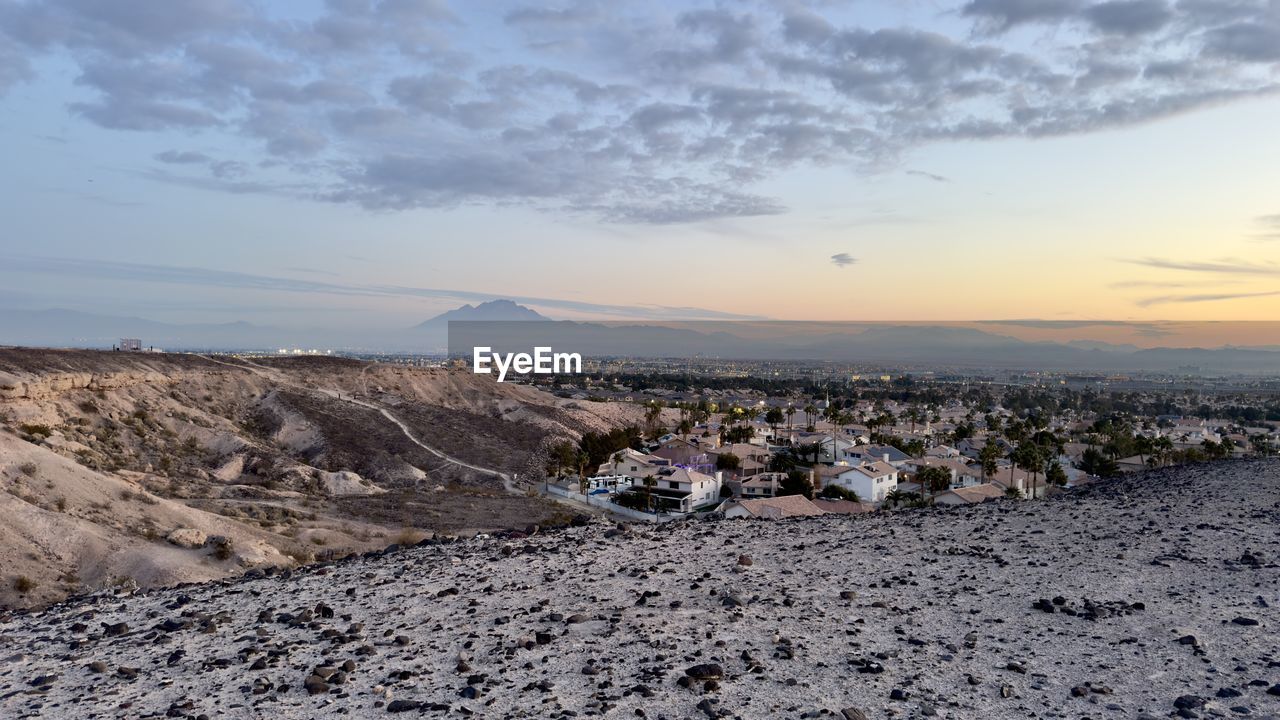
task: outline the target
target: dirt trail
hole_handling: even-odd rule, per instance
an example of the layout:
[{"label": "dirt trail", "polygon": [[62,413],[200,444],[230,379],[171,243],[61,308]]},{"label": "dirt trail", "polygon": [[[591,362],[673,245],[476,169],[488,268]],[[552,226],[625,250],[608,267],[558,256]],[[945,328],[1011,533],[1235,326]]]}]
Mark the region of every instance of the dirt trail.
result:
[{"label": "dirt trail", "polygon": [[[508,474],[498,470],[465,462],[427,444],[415,436],[407,424],[394,415],[386,408],[378,404],[356,399],[349,393],[345,394],[340,390],[329,388],[310,388],[291,380],[275,369],[255,363],[246,359],[238,358],[241,364],[226,362],[207,355],[201,355],[207,360],[231,367],[246,368],[275,382],[294,389],[309,392],[317,392],[334,399],[377,411],[388,420],[397,426],[407,439],[423,449],[449,463],[500,479],[506,492],[515,495],[523,495],[522,491],[515,487],[513,480]],[[362,369],[361,378],[365,384],[365,391],[367,395],[367,381],[364,374],[371,365]]]}]

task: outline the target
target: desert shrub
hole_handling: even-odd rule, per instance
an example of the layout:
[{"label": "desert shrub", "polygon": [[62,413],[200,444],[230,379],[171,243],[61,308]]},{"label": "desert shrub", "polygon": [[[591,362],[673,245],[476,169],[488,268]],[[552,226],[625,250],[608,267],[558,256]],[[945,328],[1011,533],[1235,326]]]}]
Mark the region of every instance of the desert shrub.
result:
[{"label": "desert shrub", "polygon": [[20,472],[30,477],[34,477],[38,471],[38,466],[32,462],[27,462],[20,465],[19,468]]},{"label": "desert shrub", "polygon": [[26,594],[37,587],[37,582],[25,575],[20,575],[15,578],[13,582],[13,589],[20,594]]},{"label": "desert shrub", "polygon": [[98,406],[90,400],[81,401],[78,406],[81,411],[87,414],[97,414],[99,410]]},{"label": "desert shrub", "polygon": [[395,543],[401,545],[413,545],[420,541],[425,537],[424,533],[414,528],[404,528],[395,536]]},{"label": "desert shrub", "polygon": [[327,541],[323,536],[311,536],[310,541],[314,544],[320,546],[326,545]]},{"label": "desert shrub", "polygon": [[59,496],[55,501],[55,506],[59,512],[65,512],[67,505],[67,501],[65,497]]},{"label": "desert shrub", "polygon": [[298,564],[303,565],[313,562],[315,557],[311,552],[300,549],[288,551],[287,555]]},{"label": "desert shrub", "polygon": [[27,435],[48,437],[52,435],[52,430],[49,426],[44,424],[25,423],[19,425],[19,430]]},{"label": "desert shrub", "polygon": [[213,556],[220,561],[225,561],[231,559],[233,552],[233,542],[228,538],[222,537],[217,539],[214,545],[214,549]]}]

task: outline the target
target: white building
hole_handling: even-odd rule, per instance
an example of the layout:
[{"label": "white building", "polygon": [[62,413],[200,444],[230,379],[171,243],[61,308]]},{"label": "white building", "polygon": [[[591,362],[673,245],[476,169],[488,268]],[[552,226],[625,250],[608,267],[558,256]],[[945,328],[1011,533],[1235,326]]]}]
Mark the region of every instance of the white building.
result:
[{"label": "white building", "polygon": [[881,460],[861,465],[844,465],[840,464],[820,469],[819,474],[821,486],[834,485],[856,493],[862,502],[882,502],[887,494],[898,487],[898,469]]},{"label": "white building", "polygon": [[688,513],[714,506],[719,504],[722,479],[721,473],[717,472],[714,476],[681,467],[661,468],[654,476],[654,484],[647,486],[637,486],[638,490],[649,493],[663,510]]}]

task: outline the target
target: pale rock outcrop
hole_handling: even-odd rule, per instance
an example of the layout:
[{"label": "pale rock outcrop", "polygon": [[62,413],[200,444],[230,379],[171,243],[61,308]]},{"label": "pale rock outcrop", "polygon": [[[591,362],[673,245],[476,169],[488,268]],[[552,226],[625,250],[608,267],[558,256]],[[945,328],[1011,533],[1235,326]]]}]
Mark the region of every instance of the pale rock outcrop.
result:
[{"label": "pale rock outcrop", "polygon": [[190,549],[200,548],[204,546],[207,541],[208,537],[206,533],[200,530],[193,528],[179,528],[170,532],[166,538],[171,544]]}]

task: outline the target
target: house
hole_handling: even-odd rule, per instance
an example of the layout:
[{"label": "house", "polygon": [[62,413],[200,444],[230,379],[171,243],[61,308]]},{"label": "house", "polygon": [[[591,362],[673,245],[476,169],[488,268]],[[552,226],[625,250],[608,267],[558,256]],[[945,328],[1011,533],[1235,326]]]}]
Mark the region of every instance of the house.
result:
[{"label": "house", "polygon": [[940,505],[956,505],[975,504],[1004,497],[1006,490],[994,483],[985,483],[976,485],[951,489],[940,493],[934,498],[934,503]]},{"label": "house", "polygon": [[658,445],[650,454],[670,461],[671,465],[686,467],[705,473],[714,472],[714,461],[709,455],[707,450],[688,440],[676,437]]},{"label": "house", "polygon": [[722,477],[719,473],[711,475],[682,467],[666,467],[660,469],[648,484],[637,486],[636,491],[647,494],[652,498],[659,509],[670,512],[690,513],[711,507],[719,503]]},{"label": "house", "polygon": [[634,450],[629,447],[616,453],[607,461],[601,464],[599,471],[600,475],[623,475],[635,478],[640,478],[656,474],[661,467],[668,467],[672,464],[670,460]]},{"label": "house", "polygon": [[818,485],[822,486],[835,485],[856,493],[860,500],[870,502],[881,502],[889,492],[898,487],[898,469],[882,460],[860,465],[845,465],[839,464],[818,469]]},{"label": "house", "polygon": [[[990,482],[1005,491],[1011,487],[1016,488],[1022,497],[1031,497],[1031,476],[1020,468],[1012,468],[1008,466],[1003,466],[991,477]],[[1034,498],[1041,498],[1045,496],[1048,486],[1042,473],[1035,478],[1036,485],[1034,492]]]},{"label": "house", "polygon": [[841,499],[814,498],[813,503],[827,514],[861,514],[873,512],[876,508],[872,503],[857,502]]},{"label": "house", "polygon": [[803,495],[791,495],[782,497],[754,499],[728,500],[721,507],[726,518],[748,518],[779,519],[822,515],[826,513]]},{"label": "house", "polygon": [[1141,472],[1152,466],[1149,463],[1150,458],[1138,455],[1128,457],[1119,459],[1115,462],[1117,467],[1121,472]]},{"label": "house", "polygon": [[707,451],[712,463],[715,464],[720,455],[731,454],[739,458],[740,464],[735,474],[740,477],[747,478],[763,472],[767,469],[770,456],[768,449],[755,444],[743,443],[734,443]]},{"label": "house", "polygon": [[848,450],[856,446],[853,440],[837,436],[833,438],[829,435],[824,435],[817,439],[812,439],[807,442],[817,442],[819,448],[818,461],[824,463],[834,462],[838,458],[844,458]]},{"label": "house", "polygon": [[999,449],[1001,457],[1007,456],[1013,449],[1012,445],[1002,437],[996,436],[991,438],[967,438],[959,442],[956,447],[964,456],[975,460],[979,459],[982,451],[988,442],[995,443]]},{"label": "house", "polygon": [[926,458],[912,459],[904,464],[904,469],[916,474],[927,467],[941,467],[949,471],[951,476],[950,489],[973,486],[980,484],[984,481],[980,468],[975,468],[955,459]]},{"label": "house", "polygon": [[771,473],[758,474],[740,483],[739,495],[744,498],[750,498],[775,497],[781,484],[786,477],[785,473]]},{"label": "house", "polygon": [[846,455],[849,459],[862,462],[881,461],[889,464],[896,468],[901,468],[911,457],[896,447],[885,445],[865,445],[850,448]]}]

